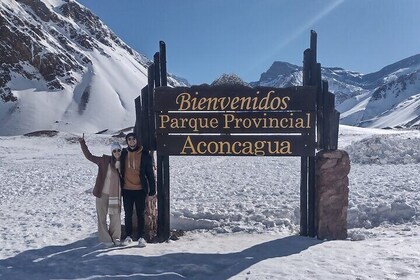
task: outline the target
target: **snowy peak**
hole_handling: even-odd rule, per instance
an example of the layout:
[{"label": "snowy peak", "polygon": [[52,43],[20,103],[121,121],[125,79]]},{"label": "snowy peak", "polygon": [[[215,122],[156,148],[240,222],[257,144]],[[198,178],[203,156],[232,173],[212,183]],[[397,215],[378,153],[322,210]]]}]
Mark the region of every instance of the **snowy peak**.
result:
[{"label": "snowy peak", "polygon": [[279,76],[283,76],[290,75],[295,72],[300,71],[302,71],[302,67],[298,66],[285,62],[283,62],[275,61],[272,65],[266,72],[262,73],[260,77],[260,81],[264,80],[265,81],[273,80],[277,78]]},{"label": "snowy peak", "polygon": [[285,62],[281,62],[275,61],[272,65],[267,71],[261,74],[259,82],[252,82],[251,85],[254,86],[282,87],[286,87],[300,85],[302,84],[302,67],[298,66]]},{"label": "snowy peak", "polygon": [[[420,123],[419,118],[418,100],[417,96],[420,92],[419,80],[420,62],[420,54],[400,61],[385,67],[379,71],[370,74],[364,75],[358,72],[350,71],[337,67],[321,67],[322,79],[328,81],[329,85],[329,90],[334,93],[337,107],[341,114],[341,123],[349,125],[375,127],[419,127]],[[262,74],[259,81],[251,84],[254,86],[266,86],[281,87],[302,85],[302,67],[283,62],[275,62],[268,71]]]}]

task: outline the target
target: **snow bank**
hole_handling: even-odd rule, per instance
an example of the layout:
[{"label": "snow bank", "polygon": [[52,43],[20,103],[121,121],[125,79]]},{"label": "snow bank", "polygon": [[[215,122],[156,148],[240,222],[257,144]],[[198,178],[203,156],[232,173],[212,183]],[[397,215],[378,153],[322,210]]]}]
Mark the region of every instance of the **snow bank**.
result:
[{"label": "snow bank", "polygon": [[380,135],[360,140],[345,148],[345,150],[349,153],[352,163],[369,164],[399,164],[420,163],[420,138],[416,138],[411,134],[402,134],[400,135]]}]

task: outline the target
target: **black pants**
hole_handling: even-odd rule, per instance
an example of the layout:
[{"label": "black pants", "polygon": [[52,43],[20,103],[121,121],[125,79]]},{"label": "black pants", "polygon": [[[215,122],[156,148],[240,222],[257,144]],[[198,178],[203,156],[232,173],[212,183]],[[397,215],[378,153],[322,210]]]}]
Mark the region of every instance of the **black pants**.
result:
[{"label": "black pants", "polygon": [[145,208],[146,192],[143,190],[125,190],[125,188],[122,192],[123,198],[123,203],[125,214],[125,226],[126,236],[130,236],[133,237],[132,233],[133,227],[132,223],[133,209],[134,203],[136,207],[136,211],[138,222],[138,237],[144,237],[144,231],[145,221],[144,214]]}]

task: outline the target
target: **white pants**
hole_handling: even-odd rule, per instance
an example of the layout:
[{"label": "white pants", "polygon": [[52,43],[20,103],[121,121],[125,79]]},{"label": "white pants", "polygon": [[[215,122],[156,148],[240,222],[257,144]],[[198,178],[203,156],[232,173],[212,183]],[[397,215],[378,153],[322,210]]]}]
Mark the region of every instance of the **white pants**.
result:
[{"label": "white pants", "polygon": [[98,233],[100,242],[112,242],[116,240],[121,238],[121,223],[120,214],[109,215],[110,223],[108,228],[107,219],[109,199],[109,195],[102,194],[101,198],[96,198],[96,206],[98,221]]}]

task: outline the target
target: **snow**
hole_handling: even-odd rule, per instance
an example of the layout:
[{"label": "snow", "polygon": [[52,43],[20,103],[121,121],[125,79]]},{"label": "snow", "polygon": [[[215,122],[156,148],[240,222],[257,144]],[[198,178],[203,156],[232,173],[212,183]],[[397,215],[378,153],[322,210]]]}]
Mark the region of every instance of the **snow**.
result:
[{"label": "snow", "polygon": [[[0,279],[114,279],[150,277],[163,279],[420,279],[420,186],[419,171],[420,131],[368,129],[341,125],[340,130],[339,147],[349,152],[352,162],[350,174],[348,222],[349,239],[345,240],[331,241],[299,236],[299,202],[300,162],[298,158],[278,157],[171,157],[171,229],[186,229],[186,234],[176,241],[148,245],[144,248],[130,247],[101,248],[96,235],[95,200],[91,193],[96,175],[96,166],[83,157],[77,140],[78,134],[62,132],[53,137],[0,136],[0,221]],[[110,153],[109,144],[116,140],[108,135],[85,134],[85,138],[93,154]]]},{"label": "snow", "polygon": [[420,124],[420,93],[411,96],[407,99],[399,103],[394,105],[391,109],[386,112],[379,118],[372,123],[370,127],[395,127],[402,123],[407,122],[407,120],[412,120],[409,122],[413,125],[416,124]]},{"label": "snow", "polygon": [[66,1],[62,0],[46,0],[42,1],[45,2],[48,8],[48,4],[53,7],[58,7],[66,3]]}]

